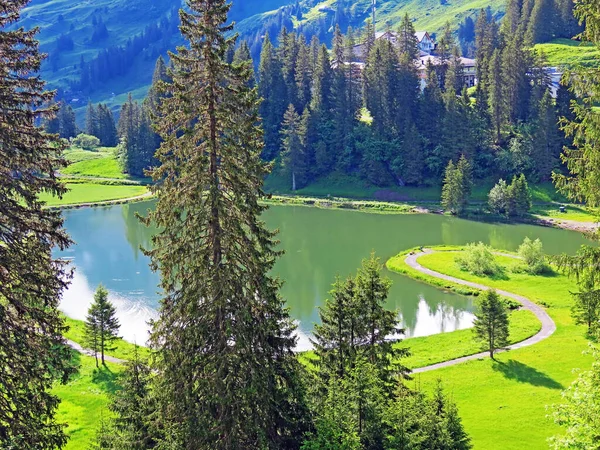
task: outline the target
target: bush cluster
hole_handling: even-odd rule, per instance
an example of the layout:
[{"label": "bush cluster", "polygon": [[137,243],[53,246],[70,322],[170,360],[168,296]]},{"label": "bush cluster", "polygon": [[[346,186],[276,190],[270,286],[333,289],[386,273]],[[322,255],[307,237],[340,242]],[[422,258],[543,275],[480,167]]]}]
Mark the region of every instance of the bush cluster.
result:
[{"label": "bush cluster", "polygon": [[465,247],[464,255],[457,257],[456,261],[461,270],[467,271],[475,275],[494,275],[500,273],[502,270],[501,266],[497,263],[490,247],[481,242],[469,244]]}]

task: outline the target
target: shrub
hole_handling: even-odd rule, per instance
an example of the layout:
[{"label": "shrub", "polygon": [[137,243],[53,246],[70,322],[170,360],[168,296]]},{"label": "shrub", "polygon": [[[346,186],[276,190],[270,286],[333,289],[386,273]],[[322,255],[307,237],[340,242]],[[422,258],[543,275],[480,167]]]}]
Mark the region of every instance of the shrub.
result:
[{"label": "shrub", "polygon": [[93,150],[97,149],[100,145],[100,140],[96,137],[91,135],[83,134],[83,133],[71,139],[71,144],[77,147],[79,147],[85,150]]},{"label": "shrub", "polygon": [[456,261],[461,270],[467,271],[475,275],[494,275],[501,272],[501,268],[496,261],[490,247],[480,242],[478,243],[468,244],[465,249],[464,255],[456,258]]},{"label": "shrub", "polygon": [[490,210],[495,213],[500,214],[506,214],[508,210],[509,197],[508,192],[508,187],[506,183],[503,179],[500,179],[498,183],[493,187],[489,193],[488,198],[488,205]]},{"label": "shrub", "polygon": [[549,269],[543,249],[542,243],[539,238],[534,241],[526,237],[518,249],[518,253],[523,262],[523,270],[528,273],[533,274],[541,274]]},{"label": "shrub", "polygon": [[505,214],[509,216],[523,216],[527,214],[531,208],[531,197],[526,179],[522,174],[518,177],[514,177],[510,185],[509,185],[502,179],[492,188],[488,195],[488,206],[491,211],[498,214]]}]

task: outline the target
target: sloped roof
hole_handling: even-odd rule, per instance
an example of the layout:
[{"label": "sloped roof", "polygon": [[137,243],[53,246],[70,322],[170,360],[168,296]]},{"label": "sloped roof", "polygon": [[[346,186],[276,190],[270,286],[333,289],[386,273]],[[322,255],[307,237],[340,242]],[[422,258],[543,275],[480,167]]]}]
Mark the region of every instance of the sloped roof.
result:
[{"label": "sloped roof", "polygon": [[415,31],[415,36],[416,36],[419,42],[420,42],[426,37],[424,36],[428,36],[428,32],[424,31],[417,31],[416,33]]}]

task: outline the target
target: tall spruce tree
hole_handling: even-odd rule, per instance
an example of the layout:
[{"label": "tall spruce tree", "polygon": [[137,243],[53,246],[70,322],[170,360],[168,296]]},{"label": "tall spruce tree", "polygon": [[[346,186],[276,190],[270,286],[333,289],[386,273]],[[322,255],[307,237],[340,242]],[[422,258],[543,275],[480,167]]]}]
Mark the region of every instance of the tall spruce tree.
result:
[{"label": "tall spruce tree", "polygon": [[56,177],[56,172],[67,165],[61,156],[63,147],[54,135],[49,135],[36,126],[37,120],[48,120],[56,113],[56,107],[46,107],[53,100],[53,93],[44,91],[44,82],[37,76],[43,59],[36,36],[37,30],[26,31],[13,25],[19,20],[20,10],[29,2],[25,0],[0,0],[0,173],[0,300],[0,359],[4,362],[0,368],[0,447],[7,449],[40,450],[62,448],[67,440],[63,425],[55,421],[59,399],[50,392],[55,382],[65,383],[74,370],[71,366],[71,352],[62,336],[67,329],[58,309],[59,301],[71,275],[64,261],[52,257],[52,250],[63,250],[71,244],[62,226],[63,222],[60,212],[45,209],[37,195],[44,193],[62,197],[66,190]]},{"label": "tall spruce tree", "polygon": [[105,352],[116,349],[112,345],[117,338],[120,327],[120,323],[116,316],[116,310],[114,306],[108,299],[108,292],[104,286],[100,285],[95,292],[94,299],[88,310],[85,325],[85,340],[94,352],[97,367],[98,365],[98,352],[100,352],[102,365],[105,365]]},{"label": "tall spruce tree", "polygon": [[263,100],[260,105],[259,110],[263,125],[264,131],[264,142],[263,157],[268,160],[274,159],[278,154],[280,147],[280,129],[284,114],[288,104],[285,81],[283,77],[282,67],[267,33],[264,40],[261,53],[258,76],[259,80],[258,91]]},{"label": "tall spruce tree", "polygon": [[490,358],[494,359],[495,352],[508,344],[509,328],[509,319],[505,307],[496,291],[492,290],[487,290],[478,302],[478,309],[474,323],[474,334],[476,339],[480,341],[483,349],[489,352]]},{"label": "tall spruce tree", "polygon": [[159,317],[153,328],[151,343],[155,350],[156,390],[162,410],[166,411],[164,444],[177,448],[214,449],[256,448],[297,448],[304,431],[302,398],[298,385],[297,362],[292,352],[295,342],[293,324],[278,293],[280,283],[269,275],[279,253],[275,249],[274,234],[258,219],[264,208],[259,203],[267,167],[261,162],[262,132],[257,126],[259,101],[256,89],[248,87],[251,71],[248,63],[231,65],[224,60],[227,49],[236,39],[225,37],[233,27],[226,24],[229,7],[225,0],[188,0],[186,10],[180,11],[182,36],[190,43],[171,56],[174,82],[168,86],[169,97],[162,103],[158,129],[164,141],[158,153],[162,165],[153,172],[158,203],[145,222],[157,225],[161,231],[153,239],[154,249],[146,252],[152,259],[152,268],[161,271],[162,300]]},{"label": "tall spruce tree", "polygon": [[147,362],[140,357],[137,344],[134,348],[133,358],[127,363],[124,371],[119,380],[120,389],[113,394],[108,408],[114,415],[98,431],[97,441],[101,443],[100,447],[104,450],[148,450],[157,447],[157,430],[152,421],[157,414],[155,401],[155,397],[151,391],[151,384],[152,380],[150,367]]},{"label": "tall spruce tree", "polygon": [[296,191],[299,188],[304,187],[306,181],[308,169],[304,151],[302,125],[302,120],[291,103],[285,114],[281,132],[282,136],[282,144],[281,163],[282,169],[286,177],[290,182],[292,191]]}]

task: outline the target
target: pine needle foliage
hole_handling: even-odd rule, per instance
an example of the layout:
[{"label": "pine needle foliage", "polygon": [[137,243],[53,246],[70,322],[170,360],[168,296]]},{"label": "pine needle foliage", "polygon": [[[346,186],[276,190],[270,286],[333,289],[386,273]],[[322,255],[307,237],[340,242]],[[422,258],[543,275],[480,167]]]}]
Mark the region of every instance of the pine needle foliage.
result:
[{"label": "pine needle foliage", "polygon": [[474,333],[476,338],[482,342],[482,348],[489,352],[491,358],[494,359],[494,353],[508,344],[509,328],[509,319],[506,309],[499,296],[494,290],[488,290],[483,295],[478,304],[478,309],[474,323]]},{"label": "pine needle foliage", "polygon": [[44,82],[36,75],[43,59],[36,36],[37,30],[26,31],[21,28],[7,29],[18,21],[20,10],[29,2],[25,0],[0,0],[0,121],[0,362],[0,449],[60,449],[67,441],[63,424],[57,423],[55,415],[60,400],[49,392],[56,381],[65,382],[74,370],[71,365],[71,354],[62,335],[66,328],[58,310],[59,299],[68,282],[70,272],[63,261],[53,259],[51,251],[56,248],[64,249],[71,243],[62,226],[61,213],[44,209],[37,196],[42,192],[61,196],[66,190],[55,176],[55,172],[66,165],[61,156],[62,146],[56,136],[47,134],[35,124],[54,116],[55,109],[47,106],[53,100],[53,93],[44,91]]},{"label": "pine needle foliage", "polygon": [[229,4],[223,0],[188,0],[186,9],[180,12],[182,35],[189,44],[170,56],[173,66],[160,111],[157,130],[164,141],[156,154],[162,166],[152,171],[158,200],[156,208],[144,222],[156,224],[162,231],[153,237],[153,250],[145,252],[151,257],[153,270],[160,270],[163,295],[159,318],[154,324],[150,342],[156,353],[153,363],[160,410],[166,433],[162,447],[183,449],[298,448],[303,429],[304,408],[298,383],[297,362],[292,353],[295,344],[294,327],[279,293],[280,282],[269,275],[277,257],[275,234],[267,229],[259,217],[264,209],[258,202],[263,195],[262,182],[269,169],[260,159],[263,138],[258,116],[259,101],[256,89],[251,87],[252,70],[248,61],[228,63],[225,58],[228,48],[234,45],[235,37],[226,37],[233,27],[226,22]]}]

